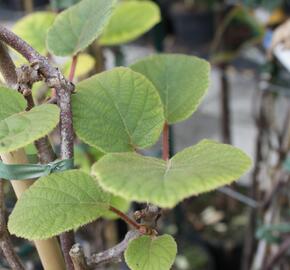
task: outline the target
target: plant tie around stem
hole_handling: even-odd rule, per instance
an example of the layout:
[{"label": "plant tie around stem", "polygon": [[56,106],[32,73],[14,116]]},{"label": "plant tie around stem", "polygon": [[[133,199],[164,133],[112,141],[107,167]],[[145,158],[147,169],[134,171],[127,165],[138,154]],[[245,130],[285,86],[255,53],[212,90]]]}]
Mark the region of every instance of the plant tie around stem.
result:
[{"label": "plant tie around stem", "polygon": [[1,161],[0,162],[0,178],[8,180],[23,180],[39,178],[43,176],[46,176],[52,173],[59,172],[71,169],[75,166],[74,165],[73,159],[67,159],[65,160],[58,160],[51,162],[47,164],[6,164]]}]

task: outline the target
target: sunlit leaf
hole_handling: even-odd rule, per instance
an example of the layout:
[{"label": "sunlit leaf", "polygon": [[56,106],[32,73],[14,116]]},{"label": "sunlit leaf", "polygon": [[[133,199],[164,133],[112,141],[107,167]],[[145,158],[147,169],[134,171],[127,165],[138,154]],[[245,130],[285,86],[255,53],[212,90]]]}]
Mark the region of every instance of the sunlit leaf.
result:
[{"label": "sunlit leaf", "polygon": [[159,8],[156,4],[150,1],[129,1],[120,3],[113,13],[112,17],[109,23],[105,29],[99,41],[101,45],[115,45],[128,42],[133,40],[144,34],[161,20]]}]

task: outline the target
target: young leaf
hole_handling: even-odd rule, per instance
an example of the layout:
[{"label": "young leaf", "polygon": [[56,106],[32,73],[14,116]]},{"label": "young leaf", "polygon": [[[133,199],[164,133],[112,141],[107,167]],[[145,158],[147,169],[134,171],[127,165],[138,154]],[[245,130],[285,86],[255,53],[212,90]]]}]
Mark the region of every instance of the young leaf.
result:
[{"label": "young leaf", "polygon": [[105,29],[99,41],[100,45],[116,45],[132,41],[142,35],[149,30],[156,24],[161,20],[159,8],[156,4],[150,1],[146,1],[142,2],[138,1],[121,2],[115,10],[109,23]]},{"label": "young leaf", "polygon": [[196,145],[188,148],[177,154],[167,162],[157,158],[146,157],[133,153],[117,153],[107,154],[96,163],[93,167],[93,172],[98,179],[100,184],[105,190],[130,200],[134,200],[140,202],[149,202],[164,207],[173,207],[182,200],[190,196],[209,191],[230,183],[238,178],[248,170],[251,164],[250,158],[240,150],[232,146],[218,143],[208,140],[204,140]]},{"label": "young leaf", "polygon": [[11,116],[0,121],[0,153],[4,153],[13,151],[25,146],[44,136],[53,130],[56,126],[59,120],[59,109],[56,105],[46,104],[33,108],[31,111],[18,113]]},{"label": "young leaf", "polygon": [[125,260],[131,270],[170,270],[174,262],[177,252],[177,246],[175,240],[169,235],[163,235],[156,238],[152,238],[149,236],[142,236],[136,239],[132,240],[129,244],[125,253]]},{"label": "young leaf", "polygon": [[28,43],[41,54],[47,54],[46,43],[46,36],[48,28],[52,25],[55,18],[56,14],[52,12],[35,12],[31,14],[26,16],[21,19],[14,25],[13,30],[14,32]]},{"label": "young leaf", "polygon": [[12,89],[7,88],[3,86],[0,86],[0,121],[14,114],[24,111],[26,107],[26,102],[22,95],[16,91]]},{"label": "young leaf", "polygon": [[64,11],[58,15],[52,27],[49,29],[47,37],[47,45],[50,52],[55,55],[62,56],[74,55],[81,51],[91,44],[101,33],[108,22],[111,16],[114,7],[116,3],[116,0],[82,0],[81,2]]},{"label": "young leaf", "polygon": [[206,61],[196,57],[176,54],[163,54],[148,57],[132,65],[131,68],[136,71],[146,76],[154,85],[159,92],[163,103],[166,121],[171,124],[185,120],[196,110],[207,90],[209,86],[210,65]]},{"label": "young leaf", "polygon": [[75,131],[80,138],[88,144],[99,149],[104,152],[123,152],[132,151],[136,148],[144,148],[153,145],[158,139],[162,130],[164,121],[162,105],[158,93],[152,84],[142,75],[127,68],[115,68],[115,69],[101,73],[81,82],[77,86],[77,93],[72,96],[73,118]]},{"label": "young leaf", "polygon": [[18,236],[33,240],[49,238],[68,230],[75,229],[96,219],[106,212],[109,206],[108,203],[110,196],[102,191],[95,180],[86,173],[76,170],[71,170],[59,173],[55,173],[45,177],[40,178],[32,187],[21,196],[9,218],[8,227],[10,232]]}]

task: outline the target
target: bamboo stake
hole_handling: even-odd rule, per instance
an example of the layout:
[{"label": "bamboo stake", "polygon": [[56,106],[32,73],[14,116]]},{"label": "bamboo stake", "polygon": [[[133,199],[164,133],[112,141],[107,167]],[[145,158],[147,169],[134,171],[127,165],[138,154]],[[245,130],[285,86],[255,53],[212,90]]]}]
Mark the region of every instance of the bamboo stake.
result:
[{"label": "bamboo stake", "polygon": [[[56,238],[50,238],[52,239],[34,241],[34,243],[38,252],[40,259],[45,270],[65,270],[65,266],[61,250],[58,242]],[[21,149],[14,152],[3,154],[0,155],[4,163],[9,164],[24,164],[28,163],[28,160],[25,151]],[[33,184],[34,180],[27,180],[23,181],[15,180],[10,182],[11,183],[18,199],[24,192],[26,190]]]}]

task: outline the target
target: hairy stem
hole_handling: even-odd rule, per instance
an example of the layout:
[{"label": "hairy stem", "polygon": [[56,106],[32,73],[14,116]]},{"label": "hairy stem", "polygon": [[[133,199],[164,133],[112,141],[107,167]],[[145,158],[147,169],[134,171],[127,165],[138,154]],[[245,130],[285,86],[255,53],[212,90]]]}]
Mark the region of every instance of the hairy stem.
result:
[{"label": "hairy stem", "polygon": [[139,228],[140,230],[140,224],[139,224],[130,218],[122,212],[121,211],[117,209],[112,206],[110,206],[109,210],[117,215],[128,224],[132,226],[133,227],[138,230]]},{"label": "hairy stem", "polygon": [[169,126],[167,122],[164,125],[162,139],[163,146],[162,153],[162,158],[165,160],[169,160]]},{"label": "hairy stem", "polygon": [[72,59],[72,62],[69,75],[69,81],[72,82],[73,82],[75,74],[77,63],[78,59],[78,55],[74,55]]},{"label": "hairy stem", "polygon": [[16,253],[13,248],[13,245],[8,231],[6,225],[5,213],[4,200],[4,182],[1,178],[0,181],[0,247],[11,269],[16,270],[23,270],[25,269],[20,260],[20,259]]}]

